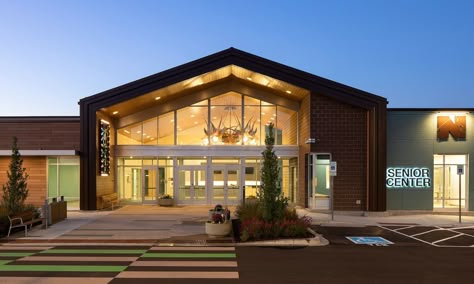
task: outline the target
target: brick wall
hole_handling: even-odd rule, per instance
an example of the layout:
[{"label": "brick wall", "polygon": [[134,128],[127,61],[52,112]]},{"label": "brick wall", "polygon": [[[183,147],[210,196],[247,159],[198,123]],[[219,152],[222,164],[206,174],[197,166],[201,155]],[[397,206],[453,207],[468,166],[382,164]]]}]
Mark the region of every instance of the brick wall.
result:
[{"label": "brick wall", "polygon": [[[367,186],[367,111],[329,98],[321,95],[312,94],[311,99],[311,136],[317,139],[316,143],[311,146],[311,152],[332,153],[332,160],[337,161],[337,175],[334,179],[334,202],[335,210],[356,211],[365,210],[366,206]],[[356,200],[360,200],[361,204],[356,204]]]}]

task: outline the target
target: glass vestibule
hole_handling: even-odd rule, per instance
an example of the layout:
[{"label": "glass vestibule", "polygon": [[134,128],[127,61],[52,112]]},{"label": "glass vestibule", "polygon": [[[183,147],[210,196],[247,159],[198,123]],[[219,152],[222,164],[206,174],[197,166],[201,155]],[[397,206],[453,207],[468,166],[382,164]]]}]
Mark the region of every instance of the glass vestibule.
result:
[{"label": "glass vestibule", "polygon": [[[225,205],[238,205],[244,197],[255,196],[260,188],[260,180],[261,162],[259,158],[248,159],[238,158],[209,158],[169,158],[165,159],[137,158],[118,158],[117,181],[121,200],[125,202],[138,203],[156,203],[157,198],[164,194],[169,194],[174,197],[176,204],[211,205],[219,203]],[[286,159],[279,159],[281,169],[279,182],[283,194],[294,203],[297,189],[297,158]],[[244,196],[244,186],[246,187]]]},{"label": "glass vestibule", "polygon": [[153,159],[131,158],[119,158],[117,170],[118,174],[117,181],[118,190],[121,201],[135,203],[147,203],[156,204],[158,198],[165,194],[173,195],[173,159]]},{"label": "glass vestibule", "polygon": [[[467,167],[468,167],[467,155],[434,155],[433,196],[433,208],[459,208],[459,187],[461,187],[461,207],[466,208],[466,193],[467,181],[466,177],[468,173]],[[464,165],[464,175],[459,176],[457,172],[457,165]]]}]

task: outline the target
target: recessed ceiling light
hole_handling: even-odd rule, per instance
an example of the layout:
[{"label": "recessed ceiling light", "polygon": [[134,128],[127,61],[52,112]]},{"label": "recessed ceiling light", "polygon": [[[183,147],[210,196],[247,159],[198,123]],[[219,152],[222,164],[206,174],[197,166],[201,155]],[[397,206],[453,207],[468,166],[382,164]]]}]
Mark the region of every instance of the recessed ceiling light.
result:
[{"label": "recessed ceiling light", "polygon": [[160,97],[155,97],[155,100],[160,100],[162,98]]},{"label": "recessed ceiling light", "polygon": [[114,111],[112,114],[114,115],[120,113],[118,111]]},{"label": "recessed ceiling light", "polygon": [[251,77],[247,77],[247,80],[252,81],[252,78]]},{"label": "recessed ceiling light", "polygon": [[172,123],[175,121],[173,119],[169,121]]},{"label": "recessed ceiling light", "polygon": [[135,133],[141,133],[141,130],[139,130]]},{"label": "recessed ceiling light", "polygon": [[265,113],[263,112],[260,113],[263,115],[265,115]]},{"label": "recessed ceiling light", "polygon": [[286,93],[291,94],[292,92],[290,90],[286,90]]},{"label": "recessed ceiling light", "polygon": [[193,114],[189,117],[194,118],[196,116]]},{"label": "recessed ceiling light", "polygon": [[276,113],[274,113],[273,116],[276,117]]},{"label": "recessed ceiling light", "polygon": [[124,132],[128,134],[131,132],[125,129]]},{"label": "recessed ceiling light", "polygon": [[194,121],[194,124],[198,124],[198,122],[196,121]]}]

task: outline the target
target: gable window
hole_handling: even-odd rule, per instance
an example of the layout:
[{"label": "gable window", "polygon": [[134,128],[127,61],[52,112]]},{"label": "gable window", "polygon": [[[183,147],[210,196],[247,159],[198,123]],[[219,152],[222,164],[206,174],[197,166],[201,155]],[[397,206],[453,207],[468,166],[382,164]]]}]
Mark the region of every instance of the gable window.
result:
[{"label": "gable window", "polygon": [[230,92],[200,102],[193,105],[163,114],[151,119],[124,127],[117,130],[117,145],[199,145],[203,146],[214,145],[246,145],[253,146],[264,145],[265,137],[268,131],[268,125],[273,122],[275,129],[276,145],[297,145],[297,112],[293,110],[234,92]]}]

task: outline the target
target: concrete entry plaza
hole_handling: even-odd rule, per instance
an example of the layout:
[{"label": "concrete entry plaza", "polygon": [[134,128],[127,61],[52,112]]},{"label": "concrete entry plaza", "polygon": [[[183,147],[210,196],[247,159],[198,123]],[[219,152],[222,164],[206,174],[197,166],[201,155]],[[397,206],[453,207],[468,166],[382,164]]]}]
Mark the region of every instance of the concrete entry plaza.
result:
[{"label": "concrete entry plaza", "polygon": [[[46,242],[88,242],[109,243],[126,242],[183,244],[184,243],[196,245],[210,243],[232,243],[232,237],[220,239],[209,238],[205,233],[204,223],[208,220],[208,213],[211,206],[204,205],[196,206],[185,206],[163,207],[152,205],[127,205],[114,210],[88,211],[69,211],[67,219],[51,226],[46,230],[36,226],[25,238],[23,230],[15,233],[6,241],[33,242],[37,241]],[[474,216],[463,216],[463,223],[459,224],[457,215],[439,215],[431,213],[411,215],[379,216],[344,215],[336,214],[333,221],[330,214],[314,212],[306,209],[297,209],[299,216],[307,215],[311,217],[314,225],[342,227],[357,227],[402,224],[433,226],[461,227],[474,225]],[[234,217],[236,207],[229,207]]]},{"label": "concrete entry plaza", "polygon": [[[163,240],[175,238],[194,239],[207,239],[204,229],[204,224],[208,218],[208,212],[211,206],[185,206],[163,207],[148,205],[127,205],[114,210],[90,211],[69,211],[67,219],[50,227],[46,230],[42,229],[38,226],[31,231],[27,237],[23,237],[22,232],[15,234],[10,240],[14,238],[32,241],[36,240],[63,241],[101,241],[130,240],[155,242],[158,240]],[[234,213],[235,207],[228,208]]]}]

